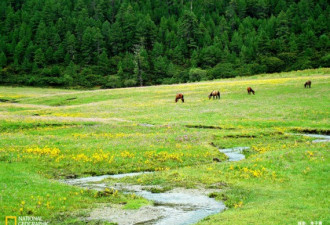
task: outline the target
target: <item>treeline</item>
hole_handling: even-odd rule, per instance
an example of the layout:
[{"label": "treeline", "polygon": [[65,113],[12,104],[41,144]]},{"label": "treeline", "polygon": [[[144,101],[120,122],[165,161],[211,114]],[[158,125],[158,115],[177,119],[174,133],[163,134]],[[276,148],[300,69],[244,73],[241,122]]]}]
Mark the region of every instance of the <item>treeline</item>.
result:
[{"label": "treeline", "polygon": [[185,82],[246,75],[268,72],[276,72],[330,66],[329,41],[330,7],[327,0],[315,1],[311,0],[190,0],[19,0],[1,0],[0,5],[0,84],[12,84],[42,86],[81,86],[86,87],[99,86],[107,88]]}]

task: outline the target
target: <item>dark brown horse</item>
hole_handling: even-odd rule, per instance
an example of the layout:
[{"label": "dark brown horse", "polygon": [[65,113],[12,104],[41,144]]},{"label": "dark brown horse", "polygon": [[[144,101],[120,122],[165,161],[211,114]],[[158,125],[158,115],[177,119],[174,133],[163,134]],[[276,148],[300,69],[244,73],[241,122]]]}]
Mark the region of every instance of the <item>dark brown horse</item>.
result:
[{"label": "dark brown horse", "polygon": [[175,101],[176,102],[180,99],[181,99],[183,103],[184,101],[184,95],[182,93],[178,93],[176,96]]},{"label": "dark brown horse", "polygon": [[250,93],[252,92],[254,96],[255,92],[251,87],[248,87],[247,90],[248,94],[252,94]]},{"label": "dark brown horse", "polygon": [[311,88],[311,81],[309,81],[311,80],[307,81],[304,85],[305,89],[307,87]]},{"label": "dark brown horse", "polygon": [[210,100],[212,96],[214,100],[215,97],[216,99],[219,98],[220,100],[220,92],[218,91],[213,91],[209,94],[210,95],[208,96]]}]

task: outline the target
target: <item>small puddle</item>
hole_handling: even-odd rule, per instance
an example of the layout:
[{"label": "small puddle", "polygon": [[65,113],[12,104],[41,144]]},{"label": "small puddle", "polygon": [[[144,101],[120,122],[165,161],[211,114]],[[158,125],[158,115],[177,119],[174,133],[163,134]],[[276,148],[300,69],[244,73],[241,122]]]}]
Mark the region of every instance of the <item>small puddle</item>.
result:
[{"label": "small puddle", "polygon": [[233,147],[235,148],[219,149],[220,152],[226,154],[224,155],[228,156],[228,161],[239,161],[245,159],[245,155],[241,152],[246,149],[249,149],[249,147]]},{"label": "small puddle", "polygon": [[225,209],[225,204],[208,197],[207,195],[216,190],[201,189],[182,189],[178,188],[164,193],[155,193],[145,190],[149,186],[133,185],[119,183],[109,187],[106,183],[91,183],[94,182],[99,182],[107,178],[119,178],[144,174],[152,172],[141,172],[139,173],[132,173],[113,175],[107,175],[65,180],[64,183],[97,190],[103,190],[107,187],[126,192],[127,193],[133,193],[154,202],[154,205],[141,207],[139,210],[125,210],[114,207],[105,207],[96,209],[91,212],[90,217],[86,220],[104,220],[118,223],[118,225],[134,224],[155,225],[166,225],[170,224],[183,225],[193,224],[210,215],[218,213]]}]

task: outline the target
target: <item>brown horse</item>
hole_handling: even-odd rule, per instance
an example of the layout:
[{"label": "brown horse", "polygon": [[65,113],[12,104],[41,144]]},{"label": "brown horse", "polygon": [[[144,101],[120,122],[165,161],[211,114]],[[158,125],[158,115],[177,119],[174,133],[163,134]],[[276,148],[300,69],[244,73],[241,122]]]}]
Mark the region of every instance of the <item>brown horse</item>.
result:
[{"label": "brown horse", "polygon": [[311,81],[309,81],[311,80],[307,81],[304,85],[305,89],[307,87],[311,88]]},{"label": "brown horse", "polygon": [[220,92],[218,91],[213,91],[209,94],[210,95],[208,96],[210,100],[212,96],[213,98],[213,100],[215,96],[216,100],[218,97],[220,100]]},{"label": "brown horse", "polygon": [[176,102],[180,99],[181,99],[183,103],[184,101],[184,95],[182,93],[178,93],[176,96],[175,101]]},{"label": "brown horse", "polygon": [[255,92],[251,87],[248,87],[247,90],[248,94],[252,94],[250,93],[252,92],[254,96]]}]

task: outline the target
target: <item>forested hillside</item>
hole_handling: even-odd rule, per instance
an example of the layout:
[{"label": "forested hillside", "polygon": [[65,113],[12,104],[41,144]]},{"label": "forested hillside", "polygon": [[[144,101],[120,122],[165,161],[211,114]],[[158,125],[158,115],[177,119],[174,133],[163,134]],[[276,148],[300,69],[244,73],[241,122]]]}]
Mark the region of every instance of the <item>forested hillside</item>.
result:
[{"label": "forested hillside", "polygon": [[330,7],[327,0],[287,0],[158,0],[0,0],[0,84],[8,84],[66,86],[82,86],[86,87],[99,86],[108,88],[194,81],[246,75],[267,72],[274,72],[330,66],[329,41]]}]

